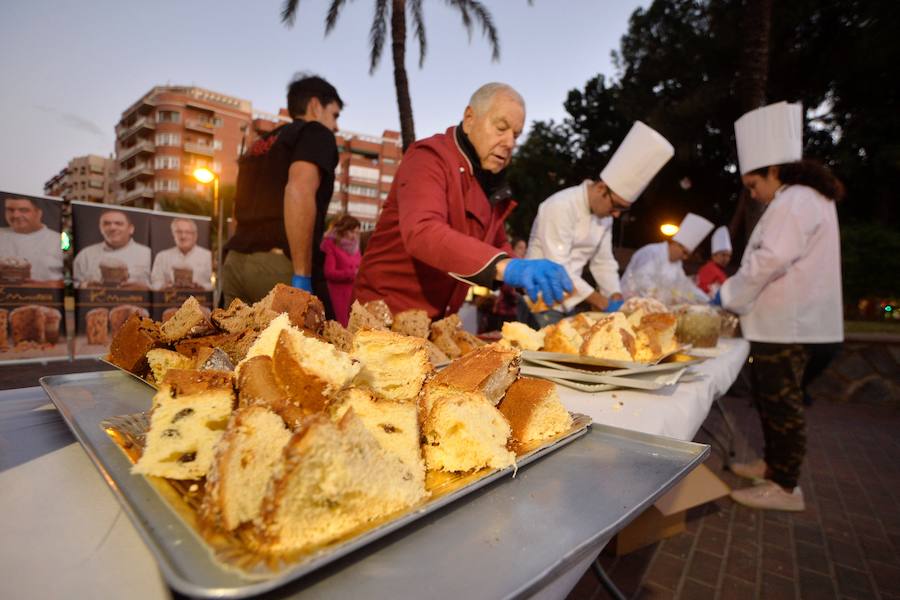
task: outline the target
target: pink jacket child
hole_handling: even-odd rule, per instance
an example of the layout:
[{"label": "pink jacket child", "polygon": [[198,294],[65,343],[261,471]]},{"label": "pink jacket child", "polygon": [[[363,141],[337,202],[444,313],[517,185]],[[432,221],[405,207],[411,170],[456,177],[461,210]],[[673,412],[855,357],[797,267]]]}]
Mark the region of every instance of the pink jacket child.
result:
[{"label": "pink jacket child", "polygon": [[325,255],[324,272],[331,301],[337,321],[347,327],[354,281],[362,259],[359,249],[359,239],[338,237],[329,232],[323,239],[320,247]]}]

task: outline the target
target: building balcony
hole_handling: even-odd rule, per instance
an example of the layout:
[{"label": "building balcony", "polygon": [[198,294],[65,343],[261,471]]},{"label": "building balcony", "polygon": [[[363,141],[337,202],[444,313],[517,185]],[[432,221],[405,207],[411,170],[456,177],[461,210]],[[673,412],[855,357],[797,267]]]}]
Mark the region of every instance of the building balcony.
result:
[{"label": "building balcony", "polygon": [[135,122],[130,125],[124,125],[120,124],[116,126],[116,135],[120,141],[125,141],[138,132],[144,130],[154,130],[157,126],[149,116],[143,116],[138,118]]},{"label": "building balcony", "polygon": [[214,150],[211,145],[194,143],[184,143],[183,147],[185,151],[191,153],[210,157],[214,156]]},{"label": "building balcony", "polygon": [[153,177],[155,172],[149,163],[142,163],[126,171],[120,171],[117,180],[119,184],[124,184],[132,179],[139,178]]},{"label": "building balcony", "polygon": [[184,123],[184,128],[192,130],[212,134],[215,128],[212,121],[197,119],[186,119]]},{"label": "building balcony", "polygon": [[125,161],[134,156],[136,156],[142,153],[153,153],[155,150],[155,146],[153,142],[146,140],[137,143],[133,146],[121,150],[117,158],[120,163]]},{"label": "building balcony", "polygon": [[152,189],[148,186],[139,185],[131,190],[122,190],[117,193],[117,201],[121,204],[129,204],[134,202],[137,200],[146,198],[149,199],[153,199],[154,193]]}]

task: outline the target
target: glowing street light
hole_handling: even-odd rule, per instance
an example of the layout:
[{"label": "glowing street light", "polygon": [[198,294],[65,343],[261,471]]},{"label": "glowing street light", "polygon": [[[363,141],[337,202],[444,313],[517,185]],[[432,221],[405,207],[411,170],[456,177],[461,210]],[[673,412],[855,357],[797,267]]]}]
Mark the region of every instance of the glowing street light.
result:
[{"label": "glowing street light", "polygon": [[193,171],[192,176],[201,184],[208,185],[211,181],[213,184],[213,215],[217,222],[217,256],[213,308],[218,307],[221,293],[222,245],[222,230],[223,212],[220,205],[219,198],[219,179],[216,173],[205,167],[199,167]]},{"label": "glowing street light", "polygon": [[666,223],[660,226],[660,230],[665,236],[670,237],[674,235],[678,232],[679,228],[678,226],[670,223]]}]

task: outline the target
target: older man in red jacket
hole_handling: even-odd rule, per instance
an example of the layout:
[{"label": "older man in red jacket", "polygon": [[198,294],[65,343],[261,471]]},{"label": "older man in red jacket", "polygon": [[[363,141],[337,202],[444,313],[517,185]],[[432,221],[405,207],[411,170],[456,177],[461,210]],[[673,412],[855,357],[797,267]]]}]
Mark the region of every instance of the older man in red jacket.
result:
[{"label": "older man in red jacket", "polygon": [[430,318],[439,318],[458,311],[471,284],[491,286],[500,281],[524,289],[535,300],[540,292],[551,304],[562,300],[564,292],[572,290],[572,284],[563,267],[551,261],[509,258],[512,253],[504,227],[505,219],[515,206],[504,177],[517,139],[524,127],[525,111],[523,98],[509,85],[489,82],[474,93],[465,111],[462,123],[412,145],[403,157],[375,230],[367,246],[355,285],[355,295],[362,302],[383,298],[394,312],[416,308],[426,310]]}]

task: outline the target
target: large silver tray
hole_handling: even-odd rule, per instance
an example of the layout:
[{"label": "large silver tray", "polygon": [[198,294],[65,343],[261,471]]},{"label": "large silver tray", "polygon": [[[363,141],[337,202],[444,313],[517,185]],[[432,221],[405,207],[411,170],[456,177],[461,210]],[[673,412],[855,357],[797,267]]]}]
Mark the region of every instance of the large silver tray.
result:
[{"label": "large silver tray", "polygon": [[[41,384],[105,479],[156,559],[167,582],[178,591],[194,597],[242,598],[263,593],[302,577],[457,500],[513,472],[513,467],[500,470],[487,470],[467,477],[460,487],[451,485],[450,490],[388,521],[276,571],[264,569],[247,572],[231,567],[214,558],[212,551],[192,526],[179,515],[178,499],[165,481],[130,474],[131,461],[104,428],[139,418],[138,414],[150,407],[153,390],[147,387],[146,382],[121,371],[83,375],[106,378],[102,398],[70,384],[77,376],[56,376],[40,378]],[[575,414],[576,426],[561,437],[518,456],[516,468],[520,468],[586,434],[591,419]]]}]

